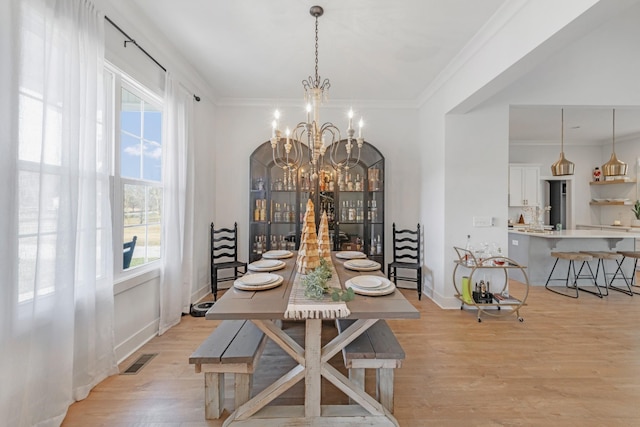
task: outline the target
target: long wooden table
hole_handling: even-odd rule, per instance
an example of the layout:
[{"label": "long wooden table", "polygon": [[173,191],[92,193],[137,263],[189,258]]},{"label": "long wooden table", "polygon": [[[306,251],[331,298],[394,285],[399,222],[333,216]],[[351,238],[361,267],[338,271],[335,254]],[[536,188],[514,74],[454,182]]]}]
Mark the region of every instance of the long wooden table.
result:
[{"label": "long wooden table", "polygon": [[[295,256],[286,260],[287,265],[285,269],[274,272],[284,277],[283,285],[273,289],[253,292],[229,289],[206,314],[206,319],[216,320],[237,319],[249,319],[299,364],[233,412],[222,426],[244,426],[279,427],[283,425],[308,426],[338,426],[342,425],[399,426],[394,416],[378,402],[328,363],[331,358],[380,319],[419,319],[419,312],[398,290],[387,296],[368,297],[359,295],[347,304],[351,313],[348,318],[357,320],[322,348],[321,344],[322,319],[305,319],[305,342],[303,348],[276,325],[275,321],[284,318],[295,275]],[[322,376],[351,398],[353,404],[343,405],[321,405],[321,380]],[[267,405],[298,382],[305,380],[304,405],[289,405],[283,406]],[[333,263],[342,285],[350,278],[362,274],[374,274],[382,276],[381,271],[362,273],[348,270],[343,267],[343,262],[333,256]]]}]

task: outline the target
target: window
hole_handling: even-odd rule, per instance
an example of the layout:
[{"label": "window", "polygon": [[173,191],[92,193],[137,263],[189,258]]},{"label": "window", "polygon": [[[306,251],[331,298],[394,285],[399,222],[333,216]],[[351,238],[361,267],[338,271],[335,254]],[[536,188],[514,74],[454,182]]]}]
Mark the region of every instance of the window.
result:
[{"label": "window", "polygon": [[[109,67],[110,76],[108,86],[113,110],[114,159],[113,170],[114,180],[113,195],[114,241],[116,271],[132,269],[160,259],[161,247],[162,189],[162,105],[159,97],[122,73]],[[118,253],[122,253],[121,262]],[[132,253],[126,254],[132,249]]]}]

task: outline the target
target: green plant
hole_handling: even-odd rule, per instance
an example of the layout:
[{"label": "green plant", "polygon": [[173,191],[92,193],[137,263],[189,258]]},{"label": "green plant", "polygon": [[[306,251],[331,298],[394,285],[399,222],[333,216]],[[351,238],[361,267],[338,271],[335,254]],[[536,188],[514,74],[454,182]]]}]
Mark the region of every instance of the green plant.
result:
[{"label": "green plant", "polygon": [[636,200],[636,201],[632,209],[633,213],[634,212],[636,219],[640,220],[640,200]]},{"label": "green plant", "polygon": [[350,301],[356,296],[351,288],[345,291],[333,288],[330,289],[327,285],[327,281],[332,276],[331,271],[328,265],[324,259],[321,259],[320,266],[309,273],[303,278],[301,283],[305,288],[305,296],[314,299],[322,299],[329,290],[331,291],[331,297],[333,301]]}]

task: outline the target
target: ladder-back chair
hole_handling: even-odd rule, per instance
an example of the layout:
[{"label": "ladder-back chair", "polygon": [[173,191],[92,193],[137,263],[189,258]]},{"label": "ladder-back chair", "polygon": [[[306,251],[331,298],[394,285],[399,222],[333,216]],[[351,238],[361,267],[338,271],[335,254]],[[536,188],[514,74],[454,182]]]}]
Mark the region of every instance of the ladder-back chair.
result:
[{"label": "ladder-back chair", "polygon": [[[238,261],[237,242],[238,227],[236,221],[233,228],[225,228],[215,229],[212,222],[210,227],[211,233],[211,285],[214,301],[217,301],[218,282],[235,280],[247,272],[247,263],[242,261]],[[218,271],[224,269],[233,269],[233,276],[218,278]]]},{"label": "ladder-back chair", "polygon": [[[416,230],[404,229],[396,230],[396,226],[393,222],[393,262],[388,264],[388,279],[393,281],[397,286],[397,280],[416,282],[419,300],[421,299],[422,289],[422,266],[420,254],[420,225],[418,222]],[[397,269],[412,270],[416,273],[412,276],[402,276],[398,275]]]}]

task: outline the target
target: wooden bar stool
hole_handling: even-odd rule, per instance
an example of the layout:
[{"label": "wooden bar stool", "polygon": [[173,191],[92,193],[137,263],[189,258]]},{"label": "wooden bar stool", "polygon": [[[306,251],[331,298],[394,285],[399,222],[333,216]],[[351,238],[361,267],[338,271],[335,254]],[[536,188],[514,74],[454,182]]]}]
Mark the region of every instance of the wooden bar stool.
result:
[{"label": "wooden bar stool", "polygon": [[[618,263],[618,267],[615,273],[614,273],[616,277],[619,273],[621,278],[623,278],[628,289],[628,290],[613,288],[614,289],[626,293],[630,295],[636,294],[640,295],[640,292],[635,291],[632,289],[640,287],[635,282],[636,273],[636,269],[640,255],[640,251],[617,251],[617,253],[623,256],[622,260]],[[627,277],[622,269],[622,265],[627,258],[633,259],[633,269],[630,277]]]},{"label": "wooden bar stool", "polygon": [[[579,290],[595,295],[600,298],[604,297],[602,293],[591,268],[589,262],[593,260],[593,256],[585,253],[577,252],[551,252],[551,256],[557,259],[556,260],[545,284],[545,288],[555,293],[572,298],[578,298],[579,294]],[[553,273],[560,259],[568,260],[568,266],[567,273],[565,278],[553,278]],[[560,291],[549,287],[549,282],[560,281],[564,282],[566,288],[575,290],[575,296]],[[581,279],[589,279],[593,283],[597,290],[597,292],[579,287],[576,282]],[[576,274],[575,262],[582,262],[580,268]],[[590,274],[582,273],[585,266],[586,266]],[[573,273],[573,280],[571,286],[569,283],[571,273]]]}]

